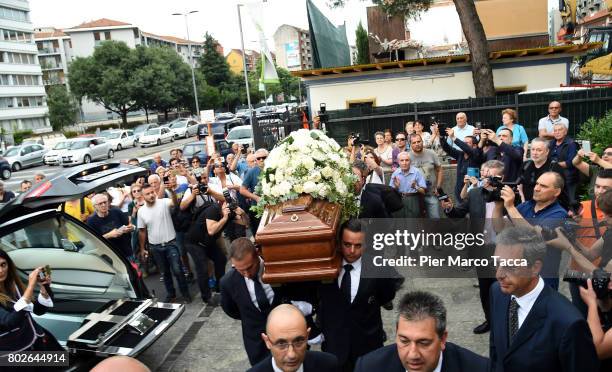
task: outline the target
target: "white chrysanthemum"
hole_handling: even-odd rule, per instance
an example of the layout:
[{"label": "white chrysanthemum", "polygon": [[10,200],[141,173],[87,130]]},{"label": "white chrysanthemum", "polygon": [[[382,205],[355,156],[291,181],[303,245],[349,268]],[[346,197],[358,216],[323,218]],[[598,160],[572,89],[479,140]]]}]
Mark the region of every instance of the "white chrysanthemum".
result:
[{"label": "white chrysanthemum", "polygon": [[304,193],[304,187],[303,185],[299,183],[295,183],[294,185],[293,183],[293,189],[296,193],[301,194],[303,191]]},{"label": "white chrysanthemum", "polygon": [[329,191],[329,186],[325,185],[324,185],[318,190],[318,194],[323,198],[327,196],[330,190]]},{"label": "white chrysanthemum", "polygon": [[317,192],[317,185],[316,183],[311,181],[308,181],[304,183],[303,188],[303,192],[308,193],[314,193],[316,190]]},{"label": "white chrysanthemum", "polygon": [[326,178],[328,178],[328,179],[332,177],[334,173],[334,170],[328,166],[325,166],[321,171],[321,175]]},{"label": "white chrysanthemum", "polygon": [[319,171],[315,171],[309,175],[309,180],[311,180],[315,182],[319,182],[320,181],[322,177],[321,178],[321,173]]},{"label": "white chrysanthemum", "polygon": [[262,190],[264,195],[267,195],[271,193],[271,185],[269,183],[265,182],[263,183],[262,184]]},{"label": "white chrysanthemum", "polygon": [[313,159],[309,156],[303,156],[301,160],[301,163],[309,170],[313,170],[315,167],[315,163]]}]

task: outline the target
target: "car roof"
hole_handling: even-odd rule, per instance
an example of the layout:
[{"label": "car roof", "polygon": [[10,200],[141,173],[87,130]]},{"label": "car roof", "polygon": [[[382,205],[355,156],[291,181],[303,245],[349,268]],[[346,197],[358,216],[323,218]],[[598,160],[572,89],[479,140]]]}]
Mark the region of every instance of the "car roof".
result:
[{"label": "car roof", "polygon": [[106,163],[91,163],[66,170],[46,181],[34,185],[30,191],[19,195],[4,205],[0,205],[0,218],[4,220],[42,209],[53,209],[67,201],[82,198],[94,192],[99,192],[121,183],[128,183],[139,177],[146,175],[147,170],[141,167],[132,166],[115,161]]},{"label": "car roof", "polygon": [[252,126],[250,125],[240,125],[242,126],[237,126],[232,128],[230,131],[230,132],[235,130],[244,129],[252,129]]}]

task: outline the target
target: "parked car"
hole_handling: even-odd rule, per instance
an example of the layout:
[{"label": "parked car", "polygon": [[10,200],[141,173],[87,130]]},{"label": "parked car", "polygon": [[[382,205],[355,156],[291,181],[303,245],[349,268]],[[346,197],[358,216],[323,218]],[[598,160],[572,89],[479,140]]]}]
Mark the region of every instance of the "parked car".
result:
[{"label": "parked car", "polygon": [[199,123],[195,120],[191,119],[178,119],[169,123],[169,127],[173,134],[175,139],[182,138],[186,138],[197,135],[197,132]]},{"label": "parked car", "polygon": [[150,124],[141,124],[134,128],[134,132],[135,140],[138,142],[141,135],[147,131],[147,130],[159,127],[157,124],[153,123],[148,123]]},{"label": "parked car", "polygon": [[[243,125],[243,119],[235,117],[227,120],[218,120],[211,124],[213,133],[215,139],[224,139],[225,137],[231,129],[237,126]],[[198,127],[198,140],[203,140],[208,134],[208,124],[200,124]]]},{"label": "parked car", "polygon": [[49,151],[45,154],[44,159],[44,163],[47,165],[60,165],[61,155],[70,145],[71,143],[70,139],[65,141],[59,142]]},{"label": "parked car", "polygon": [[[209,155],[206,148],[206,141],[198,141],[196,142],[189,143],[183,146],[183,154],[184,158],[189,160],[194,156],[198,156],[203,166],[207,163]],[[222,139],[215,139],[215,147],[216,151],[220,153],[224,158],[232,152],[230,144],[226,141]]]},{"label": "parked car", "polygon": [[251,147],[255,146],[254,145],[253,138],[253,128],[249,125],[242,126],[237,126],[230,130],[226,138],[226,141],[231,144],[236,143],[240,145],[247,145]]},{"label": "parked car", "polygon": [[160,145],[167,142],[174,142],[174,136],[172,132],[169,128],[163,127],[156,127],[158,128],[148,129],[145,133],[141,135],[138,141],[142,148],[148,145]]},{"label": "parked car", "polygon": [[131,130],[111,130],[109,131],[104,131],[100,133],[106,140],[114,150],[119,151],[125,148],[132,147],[136,147],[137,142],[135,138],[134,132]]},{"label": "parked car", "polygon": [[98,137],[94,138],[78,138],[72,140],[68,148],[61,153],[61,165],[65,167],[78,164],[86,164],[96,160],[109,159],[114,158],[114,152],[109,143],[107,143],[103,137]]},{"label": "parked car", "polygon": [[0,158],[0,176],[3,180],[7,180],[10,179],[12,173],[10,164],[7,160],[1,157]]},{"label": "parked car", "polygon": [[56,337],[69,353],[70,368],[87,371],[102,358],[115,355],[137,356],[168,331],[185,310],[185,305],[159,302],[152,298],[143,280],[127,258],[86,224],[70,216],[57,207],[65,201],[82,198],[93,192],[100,192],[112,186],[133,182],[138,177],[146,175],[145,169],[112,162],[103,164],[89,164],[76,167],[33,187],[30,191],[22,194],[0,207],[0,248],[8,254],[17,267],[17,274],[24,283],[34,268],[49,265],[53,281],[50,286],[54,293],[54,306],[43,315],[36,317],[36,321]]},{"label": "parked car", "polygon": [[44,164],[43,158],[47,151],[41,144],[26,143],[21,145],[9,147],[4,154],[4,157],[10,164],[12,171],[16,172],[26,167],[35,166]]}]

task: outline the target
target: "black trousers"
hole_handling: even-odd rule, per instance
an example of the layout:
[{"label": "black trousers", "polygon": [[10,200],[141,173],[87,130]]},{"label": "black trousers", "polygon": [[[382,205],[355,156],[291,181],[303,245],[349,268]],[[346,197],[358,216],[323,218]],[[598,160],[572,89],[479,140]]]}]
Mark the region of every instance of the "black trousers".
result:
[{"label": "black trousers", "polygon": [[201,293],[202,299],[206,300],[211,297],[211,290],[208,285],[208,280],[209,276],[208,269],[208,259],[213,260],[217,283],[219,283],[221,278],[225,273],[225,269],[227,262],[227,258],[221,250],[216,244],[211,247],[192,243],[194,242],[186,242],[186,247],[187,251],[191,256],[194,262],[197,283]]},{"label": "black trousers", "polygon": [[[496,282],[495,271],[494,267],[482,267],[478,266],[476,270],[479,287],[479,295],[486,322],[490,320],[490,287]],[[470,247],[468,251],[468,258],[485,258],[491,261],[491,257],[494,253],[495,249],[494,245],[487,244],[487,245],[480,247]]]}]

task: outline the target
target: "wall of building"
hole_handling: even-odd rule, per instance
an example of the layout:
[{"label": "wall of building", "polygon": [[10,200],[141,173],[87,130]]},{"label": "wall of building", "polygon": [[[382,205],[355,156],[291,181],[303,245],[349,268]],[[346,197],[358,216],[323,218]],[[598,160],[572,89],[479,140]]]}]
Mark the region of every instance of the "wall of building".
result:
[{"label": "wall of building", "polygon": [[535,34],[548,34],[548,0],[482,0],[475,2],[478,13],[488,39],[511,36]]},{"label": "wall of building", "polygon": [[[297,29],[283,24],[275,33],[274,36],[275,50],[277,62],[277,65],[291,71],[301,70],[301,62],[302,64],[300,49],[299,34]],[[290,52],[288,56],[288,52]]]},{"label": "wall of building", "polygon": [[244,67],[242,55],[233,49],[226,57],[226,61],[227,61],[230,67],[230,69],[233,73],[238,74],[242,73]]},{"label": "wall of building", "polygon": [[[375,106],[385,106],[403,103],[418,102],[430,102],[443,100],[462,99],[475,96],[471,71],[468,64],[444,68],[436,67],[411,68],[407,70],[372,72],[332,78],[309,78],[305,80],[311,107],[319,107],[320,103],[326,103],[328,110],[347,109],[350,101],[374,101]],[[496,88],[525,87],[525,90],[533,90],[559,87],[559,85],[567,83],[568,60],[562,60],[539,62],[514,62],[498,63],[494,65],[494,79]]]},{"label": "wall of building", "polygon": [[104,35],[105,31],[111,31],[111,40],[122,41],[126,43],[130,48],[134,48],[140,44],[140,39],[135,38],[134,32],[132,28],[128,29],[120,29],[106,30],[102,29],[94,31],[74,32],[70,32],[70,36],[72,40],[73,54],[76,57],[86,57],[92,55],[97,44],[94,36],[94,32],[100,32],[100,42],[105,41]]}]

